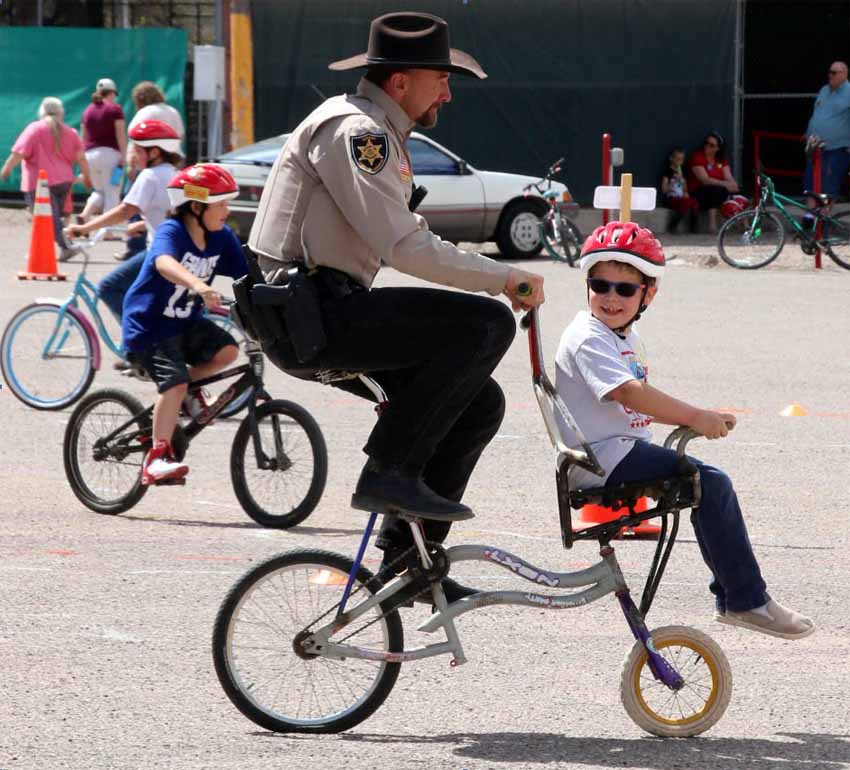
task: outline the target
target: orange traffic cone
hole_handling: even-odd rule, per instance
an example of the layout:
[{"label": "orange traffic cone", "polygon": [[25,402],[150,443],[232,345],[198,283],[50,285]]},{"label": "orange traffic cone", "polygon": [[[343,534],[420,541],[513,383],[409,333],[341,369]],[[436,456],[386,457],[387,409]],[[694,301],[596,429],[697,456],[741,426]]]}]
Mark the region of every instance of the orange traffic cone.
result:
[{"label": "orange traffic cone", "polygon": [[54,241],[53,220],[48,185],[47,172],[43,169],[39,171],[33,212],[31,240],[29,250],[27,271],[17,273],[18,279],[45,280],[65,280],[66,276],[57,272],[57,265]]},{"label": "orange traffic cone", "polygon": [[[614,509],[608,507],[591,504],[587,504],[582,507],[579,519],[579,528],[585,529],[595,525],[608,522],[629,514],[629,509],[625,507]],[[657,538],[660,532],[659,526],[644,522],[634,527],[623,527],[619,536],[626,535],[649,538]],[[639,513],[648,510],[647,497],[640,497],[635,506],[635,512]]]}]

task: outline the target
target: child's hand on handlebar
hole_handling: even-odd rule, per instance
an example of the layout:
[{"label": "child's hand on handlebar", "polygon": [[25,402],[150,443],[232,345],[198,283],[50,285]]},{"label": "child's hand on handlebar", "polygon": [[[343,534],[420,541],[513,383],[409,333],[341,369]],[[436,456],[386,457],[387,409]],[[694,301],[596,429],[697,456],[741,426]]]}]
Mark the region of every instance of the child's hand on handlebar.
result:
[{"label": "child's hand on handlebar", "polygon": [[736,419],[734,415],[728,413],[724,413],[708,410],[700,410],[690,427],[708,439],[714,439],[725,437],[734,427],[736,423]]},{"label": "child's hand on handlebar", "polygon": [[85,225],[73,224],[64,228],[64,231],[67,236],[71,238],[79,238],[84,236],[88,233],[85,230]]},{"label": "child's hand on handlebar", "polygon": [[528,310],[537,307],[545,301],[545,297],[543,288],[544,278],[536,274],[516,269],[512,269],[509,274],[503,292],[510,300],[514,311]]},{"label": "child's hand on handlebar", "polygon": [[214,309],[220,307],[222,304],[222,298],[219,292],[202,282],[199,282],[197,286],[193,289],[194,293],[202,299],[207,309]]}]

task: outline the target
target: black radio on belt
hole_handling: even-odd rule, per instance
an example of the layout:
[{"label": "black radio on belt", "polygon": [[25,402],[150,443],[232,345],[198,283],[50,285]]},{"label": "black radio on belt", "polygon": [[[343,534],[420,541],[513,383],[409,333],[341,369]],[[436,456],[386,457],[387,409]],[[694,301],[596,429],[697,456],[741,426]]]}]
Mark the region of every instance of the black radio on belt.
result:
[{"label": "black radio on belt", "polygon": [[428,193],[428,189],[423,185],[414,185],[411,198],[409,202],[409,210],[414,213]]}]

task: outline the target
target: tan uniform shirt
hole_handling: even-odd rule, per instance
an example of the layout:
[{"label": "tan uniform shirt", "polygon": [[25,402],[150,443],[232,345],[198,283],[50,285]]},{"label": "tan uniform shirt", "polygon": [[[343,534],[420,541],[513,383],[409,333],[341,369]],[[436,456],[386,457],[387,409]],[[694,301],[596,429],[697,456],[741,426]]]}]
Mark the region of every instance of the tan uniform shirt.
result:
[{"label": "tan uniform shirt", "polygon": [[356,95],[333,96],[317,108],[292,133],[267,179],[248,241],[259,257],[261,269],[270,270],[288,262],[331,267],[345,272],[364,286],[370,287],[382,261],[399,271],[444,285],[496,295],[503,291],[510,267],[475,253],[463,251],[431,233],[424,218],[407,210],[412,191],[412,171],[405,143],[414,125],[402,108],[377,86],[362,78]]}]

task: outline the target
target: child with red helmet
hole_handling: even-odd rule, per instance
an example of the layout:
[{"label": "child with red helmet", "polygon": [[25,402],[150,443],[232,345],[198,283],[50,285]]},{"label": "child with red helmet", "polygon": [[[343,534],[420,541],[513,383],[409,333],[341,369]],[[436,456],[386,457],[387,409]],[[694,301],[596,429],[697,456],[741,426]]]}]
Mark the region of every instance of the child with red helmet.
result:
[{"label": "child with red helmet", "polygon": [[[147,245],[150,249],[155,229],[165,220],[170,206],[167,191],[168,184],[176,172],[176,166],[181,160],[181,149],[180,140],[175,130],[165,122],[157,120],[146,120],[132,127],[129,132],[130,148],[128,155],[133,166],[140,171],[129,191],[120,204],[83,224],[73,225],[67,228],[67,232],[73,237],[85,235],[99,228],[124,222],[141,213],[143,226],[147,233]],[[144,260],[145,252],[141,252],[105,276],[98,285],[99,295],[119,322],[121,321],[124,295],[137,276]]]},{"label": "child with red helmet", "polygon": [[148,484],[185,477],[189,466],[175,460],[170,442],[181,408],[190,415],[202,417],[207,407],[200,393],[187,397],[188,382],[211,375],[235,361],[238,351],[235,340],[203,314],[203,307],[214,308],[221,304],[220,294],[210,285],[217,274],[237,278],[248,272],[239,240],[225,223],[229,212],[228,201],[238,194],[237,184],[226,170],[213,164],[197,164],[177,173],[168,184],[167,194],[176,213],[158,228],[136,279],[125,295],[122,325],[123,343],[133,360],[145,369],[157,385],[159,396],[153,411],[153,444],[144,461],[141,483]]},{"label": "child with red helmet", "polygon": [[[736,422],[733,415],[696,407],[675,398],[648,384],[646,353],[633,324],[655,299],[665,265],[664,251],[652,232],[633,223],[611,222],[595,230],[583,244],[580,267],[586,277],[590,312],[581,311],[563,333],[556,358],[556,389],[583,430],[607,476],[602,479],[577,467],[571,468],[570,485],[575,489],[669,477],[677,475],[677,452],[652,444],[651,422],[688,426],[709,439],[724,437]],[[787,639],[800,639],[815,631],[812,621],[770,599],[749,540],[746,527],[731,481],[723,471],[694,460],[700,471],[702,498],[691,519],[704,561],[714,575],[709,588],[715,596],[717,621]]]}]

